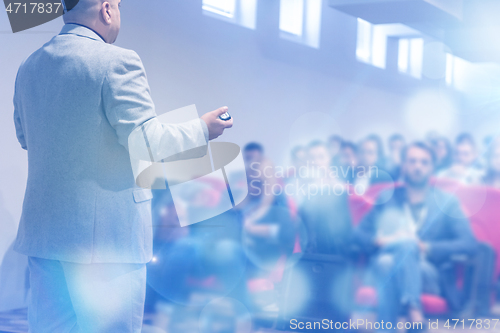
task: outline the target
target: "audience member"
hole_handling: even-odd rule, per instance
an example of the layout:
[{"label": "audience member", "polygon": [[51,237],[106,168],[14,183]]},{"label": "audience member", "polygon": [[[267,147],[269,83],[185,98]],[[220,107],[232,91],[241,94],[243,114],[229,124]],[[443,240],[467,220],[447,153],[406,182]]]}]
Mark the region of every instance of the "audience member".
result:
[{"label": "audience member", "polygon": [[393,180],[385,170],[385,158],[382,140],[379,136],[372,134],[363,140],[360,145],[359,154],[360,167],[358,172],[358,176],[356,180],[356,187],[366,189],[373,184],[391,182]]},{"label": "audience member", "polygon": [[297,173],[299,169],[303,167],[306,167],[307,161],[307,154],[306,149],[302,146],[297,146],[292,149],[291,154],[291,161],[292,165],[297,171]]},{"label": "audience member", "polygon": [[311,162],[316,168],[316,172],[314,172],[316,187],[313,193],[309,193],[307,200],[303,201],[299,209],[299,214],[307,230],[308,242],[305,252],[319,254],[348,254],[351,239],[352,223],[349,210],[347,193],[344,186],[339,181],[338,177],[329,173],[322,172],[325,170],[329,171],[329,152],[326,146],[320,142],[312,142],[308,148],[308,156]]},{"label": "audience member", "polygon": [[483,183],[498,189],[500,189],[500,137],[492,140],[488,149],[486,156],[487,170],[485,175],[483,179]]},{"label": "audience member", "polygon": [[[410,322],[424,322],[420,298],[421,293],[444,294],[448,289],[441,290],[440,277],[442,264],[449,261],[456,254],[473,254],[477,244],[467,220],[456,198],[437,189],[429,186],[429,180],[433,172],[435,161],[434,152],[424,143],[417,142],[406,147],[402,155],[402,174],[405,184],[395,188],[394,192],[388,191],[380,193],[378,201],[361,222],[356,233],[356,239],[371,258],[370,276],[378,291],[378,311],[379,321],[390,322],[396,327],[396,321],[401,309],[407,309]],[[449,286],[455,281],[445,281]],[[447,293],[444,297],[454,297]]]},{"label": "audience member", "polygon": [[263,146],[259,143],[255,142],[251,142],[246,145],[245,146],[243,150],[243,157],[246,164],[250,166],[253,163],[262,163],[264,159],[264,150]]},{"label": "audience member", "polygon": [[455,143],[454,162],[451,167],[439,173],[438,176],[444,178],[453,179],[459,181],[460,183],[468,185],[481,183],[484,173],[478,164],[478,155],[476,146],[474,140],[471,135],[467,133],[463,133],[458,136]]},{"label": "audience member", "polygon": [[307,195],[304,191],[300,190],[307,184],[311,181],[309,174],[307,154],[307,149],[302,146],[297,146],[292,149],[291,156],[291,167],[287,168],[286,179],[286,185],[287,193],[294,201],[296,205],[300,205],[301,203]]},{"label": "audience member", "polygon": [[389,154],[386,168],[387,168],[389,174],[394,180],[398,180],[400,176],[401,158],[401,154],[403,149],[405,145],[405,141],[404,137],[400,134],[394,134],[390,136],[388,142],[389,150]]},{"label": "audience member", "polygon": [[[239,214],[231,210],[200,223],[180,228],[178,217],[195,213],[199,210],[211,210],[218,204],[220,196],[216,194],[214,189],[210,196],[212,200],[195,202],[190,205],[181,205],[178,199],[174,205],[169,191],[161,190],[156,190],[153,203],[154,231],[154,257],[148,268],[148,286],[146,292],[146,311],[153,312],[157,306],[180,304],[197,306],[206,305],[210,298],[217,297],[222,297],[230,293],[232,298],[236,298],[243,303],[247,303],[247,294],[246,285],[240,282],[244,274],[246,263],[244,252],[240,244],[241,240],[241,223]],[[202,286],[207,297],[200,299],[194,300],[192,295],[203,290],[196,288]]]},{"label": "audience member", "polygon": [[438,173],[444,170],[449,168],[452,164],[453,160],[453,156],[452,147],[450,142],[447,138],[443,137],[435,137],[430,143],[436,156],[436,160],[435,173]]},{"label": "audience member", "polygon": [[[253,206],[253,210],[247,210],[245,217],[245,225],[250,226],[266,214],[271,205],[277,200],[272,193],[273,187],[278,184],[278,180],[275,176],[274,167],[270,160],[264,157],[264,149],[262,145],[255,142],[251,142],[246,145],[243,150],[243,156],[247,172],[249,195],[247,199],[242,204],[242,208],[249,204],[252,199],[259,199],[252,202]],[[282,199],[281,195],[279,199]]]},{"label": "audience member", "polygon": [[341,146],[344,140],[338,135],[333,135],[328,138],[327,145],[328,151],[331,157],[331,165],[334,166],[338,165],[339,154]]},{"label": "audience member", "polygon": [[262,274],[268,274],[269,270],[273,269],[281,257],[291,255],[293,251],[296,232],[296,224],[289,208],[287,197],[283,191],[277,191],[272,187],[276,184],[280,186],[280,182],[276,179],[272,163],[262,156],[262,162],[259,166],[254,163],[249,165],[248,157],[253,155],[246,154],[247,171],[249,195],[239,207],[243,218],[243,245],[247,256],[251,263],[248,267],[248,276],[253,277],[263,277]]},{"label": "audience member", "polygon": [[358,151],[357,146],[353,143],[345,140],[342,144],[339,155],[339,161],[340,171],[339,176],[344,183],[353,185],[355,182],[357,173],[358,161]]},{"label": "audience member", "polygon": [[309,162],[310,172],[310,176],[313,182],[319,185],[330,186],[335,184],[339,182],[338,176],[334,171],[334,169],[331,164],[331,156],[328,149],[326,145],[320,141],[314,141],[309,144],[307,151],[307,157]]}]

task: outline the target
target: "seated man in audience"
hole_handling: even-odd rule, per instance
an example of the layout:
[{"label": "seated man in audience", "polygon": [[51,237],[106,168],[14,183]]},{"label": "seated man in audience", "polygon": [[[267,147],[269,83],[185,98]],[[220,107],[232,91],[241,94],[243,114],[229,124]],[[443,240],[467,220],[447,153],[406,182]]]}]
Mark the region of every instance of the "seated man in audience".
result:
[{"label": "seated man in audience", "polygon": [[[271,190],[276,186],[281,186],[278,181],[273,163],[269,159],[265,157],[264,148],[261,144],[254,142],[249,142],[243,149],[243,157],[247,174],[249,195],[245,201],[241,204],[241,208],[250,207],[249,202],[253,203],[252,209],[247,209],[245,217],[245,225],[251,226],[258,220],[266,214],[271,206],[277,202],[281,203],[282,201],[286,202],[285,195],[275,196]],[[253,191],[259,194],[253,195]]]},{"label": "seated man in audience", "polygon": [[[385,191],[380,194],[377,202],[363,220],[356,231],[356,239],[362,247],[371,257],[370,275],[378,290],[378,309],[379,321],[390,322],[396,327],[396,320],[402,309],[407,311],[410,322],[424,322],[420,299],[421,293],[441,294],[445,293],[440,277],[442,264],[448,262],[456,255],[469,255],[474,253],[477,244],[469,224],[456,198],[429,185],[429,179],[433,173],[435,160],[433,151],[424,143],[417,142],[406,147],[402,154],[402,176],[405,184],[390,191]],[[455,282],[451,279],[445,283],[451,285]]]},{"label": "seated man in audience", "polygon": [[305,252],[317,254],[334,254],[349,255],[349,250],[348,246],[352,236],[352,222],[348,202],[347,191],[336,175],[331,173],[329,168],[330,164],[330,155],[326,145],[320,142],[313,142],[308,146],[307,155],[316,172],[312,172],[317,187],[310,191],[306,200],[303,201],[299,210],[300,216],[307,230],[308,242]]},{"label": "seated man in audience", "polygon": [[339,176],[342,182],[348,185],[354,185],[356,180],[358,169],[358,147],[352,142],[348,141],[344,141],[341,146],[339,156],[339,163],[340,171]]},{"label": "seated man in audience", "polygon": [[459,182],[466,185],[480,184],[484,175],[484,172],[478,162],[478,155],[476,146],[473,137],[467,133],[463,133],[458,136],[455,143],[454,162],[452,166],[438,174],[439,177],[457,180]]},{"label": "seated man in audience", "polygon": [[243,233],[242,237],[243,247],[249,260],[247,267],[247,275],[252,278],[268,276],[270,271],[274,269],[279,259],[283,256],[289,257],[294,251],[296,228],[296,224],[288,205],[288,201],[282,185],[277,178],[274,166],[270,160],[265,157],[263,147],[256,143],[248,143],[243,150],[243,154],[246,166],[249,193],[245,200],[238,206],[243,222]]}]

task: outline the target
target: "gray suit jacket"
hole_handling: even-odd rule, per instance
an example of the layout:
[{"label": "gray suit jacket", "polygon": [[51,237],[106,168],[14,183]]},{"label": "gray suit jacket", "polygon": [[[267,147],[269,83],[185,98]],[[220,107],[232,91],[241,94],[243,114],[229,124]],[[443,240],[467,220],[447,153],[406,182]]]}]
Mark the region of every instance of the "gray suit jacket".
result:
[{"label": "gray suit jacket", "polygon": [[204,122],[198,119],[179,125],[165,125],[158,122],[142,62],[135,52],[107,44],[92,30],[76,24],[66,24],[60,33],[29,57],[19,69],[16,81],[14,101],[14,117],[18,141],[28,152],[29,173],[21,220],[14,250],[29,256],[81,263],[146,263],[152,258],[152,226],[150,206],[151,190],[138,188],[135,183],[128,152],[128,136],[137,126],[145,125],[152,148],[158,151],[164,150],[164,155],[171,155],[207,144],[208,131]]}]

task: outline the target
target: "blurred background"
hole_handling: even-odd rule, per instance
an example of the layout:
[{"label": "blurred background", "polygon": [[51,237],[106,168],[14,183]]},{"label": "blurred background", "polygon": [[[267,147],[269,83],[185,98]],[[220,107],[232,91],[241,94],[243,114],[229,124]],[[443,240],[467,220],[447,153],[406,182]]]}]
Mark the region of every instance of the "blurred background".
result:
[{"label": "blurred background", "polygon": [[[239,206],[212,219],[181,229],[177,216],[216,208],[225,184],[198,189],[184,207],[174,206],[169,190],[154,192],[155,257],[149,266],[144,332],[250,332],[299,331],[289,325],[292,318],[305,323],[327,319],[338,322],[398,317],[399,321],[439,320],[439,326],[444,332],[447,319],[466,319],[463,328],[471,330],[493,329],[500,310],[497,305],[499,233],[500,167],[500,142],[497,138],[500,120],[500,0],[152,0],[122,2],[122,28],[116,45],[135,50],[143,60],[158,115],[194,103],[201,114],[227,104],[236,124],[219,139],[241,146],[248,178],[249,197]],[[0,154],[0,224],[0,332],[26,332],[25,310],[28,291],[26,259],[10,250],[20,217],[27,175],[27,156],[15,138],[12,102],[16,74],[21,62],[61,30],[62,18],[13,35],[5,12],[0,17]],[[417,227],[411,237],[420,247],[419,260],[433,267],[416,271],[422,281],[400,282],[393,289],[379,283],[395,275],[409,277],[391,266],[384,276],[377,265],[388,246],[377,241],[385,221],[401,224],[409,218]],[[405,194],[419,172],[433,174],[425,183],[430,192],[422,209]],[[418,286],[416,304],[404,301],[405,285]],[[391,260],[408,264],[409,258],[398,259],[399,251],[408,255],[413,249],[390,249]],[[438,227],[420,230],[419,220]],[[421,142],[412,149],[403,149],[415,140]],[[395,233],[396,244],[408,239]],[[420,160],[421,171],[410,168]],[[431,169],[425,170],[425,159],[430,159]],[[362,326],[362,330],[372,331],[380,329]],[[390,305],[380,299],[395,299]],[[382,298],[380,292],[394,293]]]}]

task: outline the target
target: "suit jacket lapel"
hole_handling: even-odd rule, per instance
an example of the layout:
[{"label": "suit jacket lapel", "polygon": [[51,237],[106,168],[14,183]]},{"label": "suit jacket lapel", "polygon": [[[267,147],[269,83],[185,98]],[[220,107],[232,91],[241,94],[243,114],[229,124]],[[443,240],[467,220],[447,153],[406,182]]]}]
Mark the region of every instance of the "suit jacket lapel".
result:
[{"label": "suit jacket lapel", "polygon": [[425,204],[427,208],[427,213],[425,219],[425,220],[420,228],[418,233],[422,236],[426,234],[429,229],[436,220],[442,213],[439,208],[437,206],[432,194],[432,189],[431,192],[427,195],[425,200]]}]

